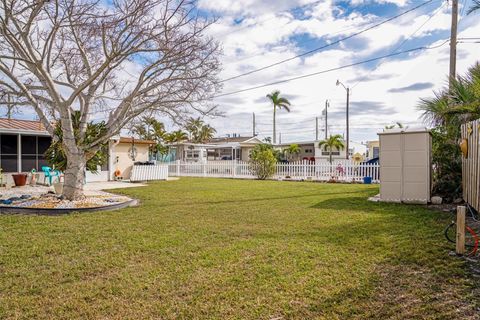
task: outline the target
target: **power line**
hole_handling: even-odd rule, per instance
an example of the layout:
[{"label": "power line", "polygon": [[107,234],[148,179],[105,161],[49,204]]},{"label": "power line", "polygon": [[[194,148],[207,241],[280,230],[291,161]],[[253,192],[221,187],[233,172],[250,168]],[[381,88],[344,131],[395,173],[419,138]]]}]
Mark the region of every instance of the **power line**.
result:
[{"label": "power line", "polygon": [[310,54],[321,50],[357,36],[382,25],[405,15],[422,7],[428,4],[439,0],[429,0],[415,7],[405,11],[397,15],[382,21],[367,28],[348,36],[342,38],[325,45],[313,49],[298,55],[282,60],[260,68],[252,70],[248,72],[241,74],[219,81],[221,83],[242,77],[265,70],[270,68],[293,60]]},{"label": "power line", "polygon": [[340,70],[359,65],[391,57],[400,55],[405,53],[409,53],[421,50],[429,50],[438,48],[446,44],[450,40],[447,40],[441,44],[437,46],[431,47],[427,47],[423,46],[410,49],[373,58],[342,66],[334,68],[324,70],[312,73],[290,78],[285,79],[265,84],[243,89],[238,90],[214,96],[214,98],[222,97],[253,90],[278,84],[285,83],[301,79],[318,75],[335,71]]},{"label": "power line", "polygon": [[[336,32],[325,35],[325,37],[331,38],[333,36],[339,34],[344,33],[351,30],[366,26],[367,25],[371,25],[373,21],[367,21],[369,22],[362,23],[358,25],[356,25],[337,31]],[[253,58],[258,56],[263,55],[263,50],[259,50],[253,54],[242,58],[240,59],[236,59],[233,63],[237,64],[244,61],[249,60]],[[318,38],[312,38],[307,40],[296,42],[295,44],[297,47],[314,41],[318,41],[320,39]],[[284,45],[276,47],[272,49],[282,48],[286,46]],[[376,19],[376,21],[380,20],[381,19]],[[278,50],[271,50],[274,51],[280,51]],[[236,45],[235,48],[237,47]]]},{"label": "power line", "polygon": [[[255,22],[253,24],[242,27],[225,33],[214,35],[212,36],[223,38],[228,35],[247,29],[259,24],[261,24],[272,20],[276,18],[278,14],[286,12],[289,12],[296,9],[307,7],[315,5],[324,1],[325,0],[319,0],[314,2],[294,7],[280,11],[276,12],[272,17]],[[283,27],[291,23],[293,21],[290,21],[279,27]]]},{"label": "power line", "polygon": [[[445,4],[441,6],[429,16],[427,20],[421,25],[411,34],[400,43],[400,45],[395,48],[391,53],[394,53],[400,49],[418,32],[435,16],[446,6],[447,2],[445,2]],[[370,75],[373,72],[379,68],[383,63],[384,62],[381,62],[368,72],[366,76]],[[351,87],[352,89],[362,82],[360,79],[358,82]]]}]

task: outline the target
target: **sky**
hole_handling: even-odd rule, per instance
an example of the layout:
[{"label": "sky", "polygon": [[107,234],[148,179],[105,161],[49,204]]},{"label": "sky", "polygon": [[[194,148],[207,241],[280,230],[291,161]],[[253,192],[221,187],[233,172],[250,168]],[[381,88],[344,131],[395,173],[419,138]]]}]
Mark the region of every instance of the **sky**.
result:
[{"label": "sky", "polygon": [[[325,122],[322,115],[326,99],[330,101],[328,112],[328,134],[345,134],[346,92],[344,86],[336,86],[337,79],[351,89],[350,104],[350,143],[358,152],[363,150],[362,143],[377,139],[377,133],[387,125],[400,122],[411,127],[423,127],[417,107],[420,98],[432,97],[433,91],[445,86],[449,67],[449,43],[451,16],[451,5],[443,0],[435,0],[425,6],[383,25],[326,48],[265,70],[224,82],[222,94],[228,94],[214,99],[219,111],[224,113],[223,117],[205,120],[216,128],[219,135],[233,134],[252,135],[252,112],[256,115],[257,126],[256,130],[260,137],[272,136],[272,107],[265,95],[277,89],[292,103],[290,114],[283,110],[277,112],[277,134],[281,133],[282,143],[315,140],[315,117],[319,118],[320,137],[324,137]],[[331,0],[199,0],[198,6],[202,13],[217,17],[218,21],[207,32],[222,44],[223,51],[222,55],[223,69],[219,78],[227,79],[295,56],[336,41],[421,4],[426,1],[414,0],[353,0],[349,1]],[[384,55],[419,47],[437,47],[429,50],[420,50],[377,61],[280,84],[229,95],[233,92],[273,82],[355,63]],[[466,16],[465,7],[469,7],[471,1],[460,0],[459,38],[480,37],[480,14]],[[480,43],[458,43],[457,70],[462,75],[480,56]]]},{"label": "sky", "polygon": [[[354,35],[383,21],[422,4],[428,0],[198,0],[197,8],[200,14],[218,20],[206,30],[222,47],[220,79],[224,80],[222,90],[213,101],[223,116],[203,119],[217,130],[218,136],[232,135],[251,136],[253,132],[252,113],[256,116],[256,132],[260,138],[272,137],[273,107],[265,96],[276,89],[291,102],[291,113],[281,110],[277,114],[277,132],[283,143],[315,140],[316,117],[319,123],[319,138],[325,137],[325,101],[329,100],[328,117],[328,134],[346,134],[346,89],[342,86],[336,86],[337,79],[350,89],[350,145],[358,152],[364,152],[364,142],[378,139],[377,135],[385,126],[398,122],[410,127],[422,127],[421,113],[416,109],[420,99],[431,97],[434,91],[445,87],[449,66],[449,44],[451,17],[451,1],[432,0],[426,5],[380,26]],[[480,38],[480,13],[465,16],[472,0],[460,0],[459,38]],[[457,62],[457,74],[463,74],[480,58],[480,44],[462,39],[458,45]],[[431,48],[414,51],[329,72],[324,71],[420,47]],[[272,85],[266,84],[314,73],[318,74],[293,81]],[[289,62],[243,76],[238,76],[285,60]],[[169,130],[178,130],[169,119],[162,119]],[[25,112],[20,118],[34,117],[31,112]],[[234,92],[258,86],[263,87],[238,93]]]}]

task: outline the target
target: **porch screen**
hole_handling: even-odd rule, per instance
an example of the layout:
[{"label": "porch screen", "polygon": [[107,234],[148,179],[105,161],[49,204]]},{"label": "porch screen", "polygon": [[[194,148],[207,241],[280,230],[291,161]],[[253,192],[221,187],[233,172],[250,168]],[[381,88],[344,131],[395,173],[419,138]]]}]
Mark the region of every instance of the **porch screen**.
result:
[{"label": "porch screen", "polygon": [[17,172],[18,170],[17,163],[18,165],[18,144],[17,135],[0,134],[0,168],[2,168],[3,172]]},{"label": "porch screen", "polygon": [[40,171],[43,166],[50,166],[45,159],[44,153],[48,148],[51,142],[51,137],[33,136],[29,136],[25,135],[21,137],[21,148],[22,170],[23,172],[27,172],[33,169]]}]

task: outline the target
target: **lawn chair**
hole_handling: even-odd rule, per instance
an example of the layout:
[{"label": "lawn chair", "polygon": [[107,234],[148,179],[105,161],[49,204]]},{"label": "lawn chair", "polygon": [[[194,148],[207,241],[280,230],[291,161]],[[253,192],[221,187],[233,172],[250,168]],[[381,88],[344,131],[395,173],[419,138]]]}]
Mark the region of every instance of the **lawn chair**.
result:
[{"label": "lawn chair", "polygon": [[52,185],[52,181],[55,176],[58,180],[59,183],[60,181],[60,175],[61,175],[60,171],[56,170],[52,170],[52,168],[45,166],[44,167],[43,165],[42,170],[44,174],[44,184],[46,183],[47,177],[49,182],[48,186],[49,185]]}]

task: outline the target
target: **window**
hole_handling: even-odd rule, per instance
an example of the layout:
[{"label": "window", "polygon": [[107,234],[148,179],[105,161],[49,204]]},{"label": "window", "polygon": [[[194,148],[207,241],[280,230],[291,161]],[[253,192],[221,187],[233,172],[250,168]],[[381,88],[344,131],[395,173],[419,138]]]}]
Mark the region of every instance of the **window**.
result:
[{"label": "window", "polygon": [[379,147],[373,147],[373,158],[378,158],[379,156]]},{"label": "window", "polygon": [[[330,152],[326,151],[322,151],[322,156],[329,156],[330,154]],[[340,154],[340,152],[338,151],[332,151],[332,155],[335,156],[339,156]]]},{"label": "window", "polygon": [[0,168],[2,168],[3,172],[17,172],[18,170],[17,163],[18,165],[18,148],[17,144],[18,140],[17,135],[0,134]]},{"label": "window", "polygon": [[45,158],[44,153],[48,148],[51,142],[51,137],[43,137],[23,135],[21,137],[21,152],[22,166],[21,171],[26,172],[33,170],[41,171],[42,166],[49,166]]}]

